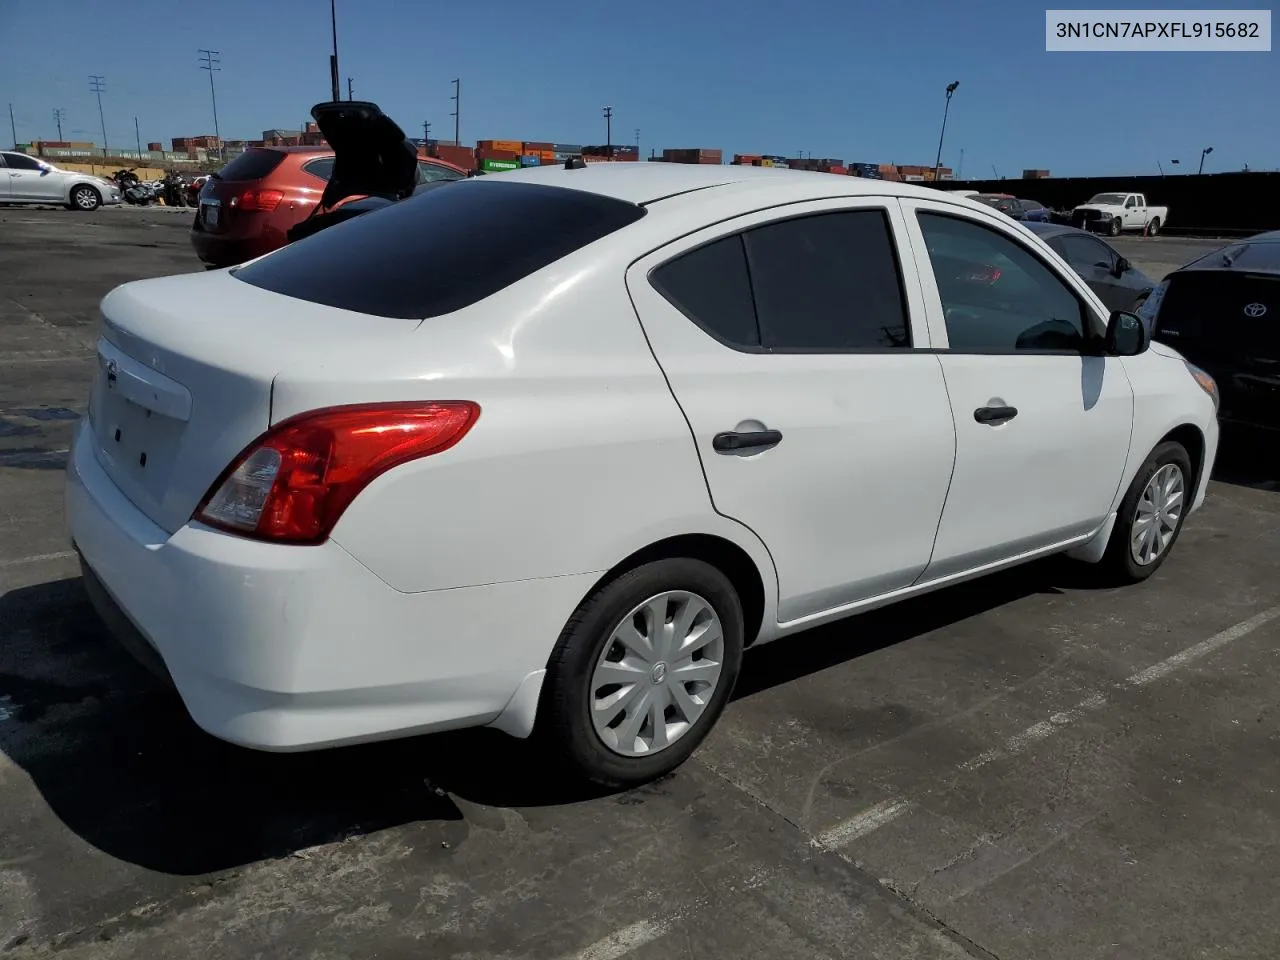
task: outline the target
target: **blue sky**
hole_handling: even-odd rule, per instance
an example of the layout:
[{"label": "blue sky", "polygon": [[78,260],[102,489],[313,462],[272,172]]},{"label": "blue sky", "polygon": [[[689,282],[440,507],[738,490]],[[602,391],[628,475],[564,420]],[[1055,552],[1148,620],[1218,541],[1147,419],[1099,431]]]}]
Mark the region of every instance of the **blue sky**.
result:
[{"label": "blue sky", "polygon": [[[453,3],[337,0],[341,75],[353,77],[356,98],[375,100],[414,137],[430,119],[433,136],[452,136],[451,80],[462,78],[462,137],[599,143],[606,137],[601,105],[614,106],[614,142],[633,142],[636,127],[645,156],[651,148],[705,146],[736,152],[825,155],[855,161],[931,164],[936,151],[946,83],[961,80],[951,108],[943,161],[971,176],[1018,176],[1023,167],[1049,168],[1056,174],[1156,173],[1156,160],[1182,159],[1182,170],[1194,169],[1203,146],[1214,146],[1205,170],[1280,169],[1280,53],[1049,54],[1044,51],[1044,6],[1023,1],[862,5],[830,0],[693,0],[626,3],[538,0]],[[104,107],[110,144],[132,147],[136,114],[144,142],[213,131],[207,74],[197,67],[199,46],[220,50],[223,70],[217,76],[220,129],[225,137],[256,138],[265,127],[298,127],[313,102],[328,98],[329,8],[328,0],[218,0],[192,7],[161,0],[132,0],[125,6],[78,0],[44,4],[0,0],[0,110],[12,100],[19,141],[55,137],[53,109],[65,108],[64,138],[100,140],[96,101],[88,89],[88,74],[106,75]],[[1261,6],[1239,1],[1218,8]]]}]

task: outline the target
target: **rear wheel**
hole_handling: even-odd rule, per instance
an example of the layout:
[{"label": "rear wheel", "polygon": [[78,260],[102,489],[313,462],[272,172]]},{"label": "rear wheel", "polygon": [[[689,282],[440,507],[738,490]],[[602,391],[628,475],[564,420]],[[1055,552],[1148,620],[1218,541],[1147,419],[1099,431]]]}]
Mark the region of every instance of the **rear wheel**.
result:
[{"label": "rear wheel", "polygon": [[75,187],[70,194],[70,201],[68,205],[72,210],[89,211],[96,210],[101,204],[101,196],[95,187],[83,184]]},{"label": "rear wheel", "polygon": [[744,643],[744,622],[740,599],[727,577],[715,567],[698,559],[676,558],[647,563],[603,585],[587,598],[569,620],[550,659],[539,718],[539,737],[578,774],[608,786],[625,786],[648,781],[674,770],[692,754],[724,709],[740,668]]},{"label": "rear wheel", "polygon": [[1148,225],[1147,232],[1148,236],[1153,237],[1157,236],[1159,234],[1161,226],[1159,218],[1153,218]]},{"label": "rear wheel", "polygon": [[1121,232],[1121,220],[1118,218],[1114,218],[1109,225],[1108,230],[1109,235],[1113,237],[1119,236]]},{"label": "rear wheel", "polygon": [[1121,583],[1139,582],[1152,575],[1166,560],[1179,535],[1192,500],[1194,478],[1189,455],[1183,445],[1166,441],[1155,448],[1139,470],[1118,509],[1116,522],[1101,565],[1107,579]]}]

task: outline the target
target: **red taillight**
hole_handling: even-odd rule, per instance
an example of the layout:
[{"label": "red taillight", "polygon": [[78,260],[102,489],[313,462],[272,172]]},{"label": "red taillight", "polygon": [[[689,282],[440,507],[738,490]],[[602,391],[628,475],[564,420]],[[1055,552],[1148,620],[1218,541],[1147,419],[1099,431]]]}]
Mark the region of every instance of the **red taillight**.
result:
[{"label": "red taillight", "polygon": [[361,490],[383,472],[408,461],[444,451],[462,439],[480,415],[479,405],[466,400],[336,407],[306,413],[281,422],[239,455],[213,486],[196,511],[192,519],[229,531],[266,540],[299,544],[316,544],[325,540],[343,512]]},{"label": "red taillight", "polygon": [[248,189],[232,200],[234,204],[239,210],[269,212],[274,211],[285,195],[282,191],[267,189]]}]

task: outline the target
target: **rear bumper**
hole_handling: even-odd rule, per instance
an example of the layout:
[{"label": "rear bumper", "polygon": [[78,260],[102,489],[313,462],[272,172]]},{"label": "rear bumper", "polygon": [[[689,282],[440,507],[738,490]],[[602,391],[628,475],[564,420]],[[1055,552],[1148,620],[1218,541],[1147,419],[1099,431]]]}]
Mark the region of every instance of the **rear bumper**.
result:
[{"label": "rear bumper", "polygon": [[246,225],[248,229],[232,230],[226,233],[212,234],[195,224],[190,232],[190,238],[194,251],[202,262],[219,267],[235,266],[284,246],[288,238],[278,229],[268,228],[263,224],[252,222]]},{"label": "rear bumper", "polygon": [[189,524],[170,536],[134,507],[101,470],[83,433],[77,435],[69,462],[66,502],[68,528],[88,570],[88,591],[112,630],[143,659],[161,663],[197,724],[216,737],[251,748],[280,751],[303,750],[489,723],[522,736],[531,730],[542,671],[559,632],[594,578],[584,575],[416,593],[395,591],[334,542],[303,548],[260,543]]}]

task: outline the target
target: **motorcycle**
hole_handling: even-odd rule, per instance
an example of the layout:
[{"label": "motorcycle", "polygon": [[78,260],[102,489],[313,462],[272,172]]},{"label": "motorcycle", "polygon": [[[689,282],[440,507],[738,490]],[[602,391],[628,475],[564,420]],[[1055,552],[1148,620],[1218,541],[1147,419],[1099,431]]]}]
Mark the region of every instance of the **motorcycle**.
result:
[{"label": "motorcycle", "polygon": [[186,207],[189,203],[189,180],[185,175],[175,172],[170,172],[159,182],[162,196],[166,205],[178,207]]},{"label": "motorcycle", "polygon": [[111,176],[120,188],[122,197],[127,203],[135,205],[145,205],[154,201],[155,197],[154,189],[150,183],[143,183],[132,168],[118,170]]}]

